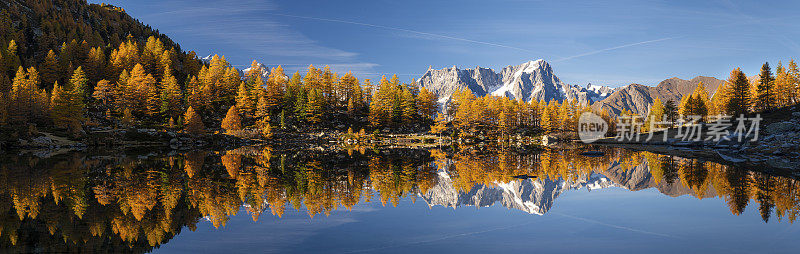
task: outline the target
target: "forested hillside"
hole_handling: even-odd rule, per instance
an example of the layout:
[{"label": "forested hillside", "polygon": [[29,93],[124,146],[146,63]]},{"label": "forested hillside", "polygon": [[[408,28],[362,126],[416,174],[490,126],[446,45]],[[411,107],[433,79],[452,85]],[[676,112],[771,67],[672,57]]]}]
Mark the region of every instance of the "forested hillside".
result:
[{"label": "forested hillside", "polygon": [[268,77],[262,77],[263,67],[255,61],[247,73],[242,73],[225,60],[224,56],[214,56],[207,62],[201,61],[193,51],[185,52],[167,36],[127,15],[123,8],[104,4],[88,4],[83,0],[37,1],[1,0],[0,28],[2,32],[0,56],[0,122],[8,140],[31,136],[42,130],[78,137],[93,129],[127,127],[153,128],[163,130],[181,130],[194,135],[222,129],[229,134],[270,137],[274,125],[283,130],[355,129],[425,130],[431,123],[436,106],[433,94],[399,82],[396,76],[390,79],[385,77],[374,87],[368,79],[362,83],[350,73],[339,75],[326,67],[321,69],[310,66],[305,74],[295,73],[289,78],[280,66],[271,69]]}]

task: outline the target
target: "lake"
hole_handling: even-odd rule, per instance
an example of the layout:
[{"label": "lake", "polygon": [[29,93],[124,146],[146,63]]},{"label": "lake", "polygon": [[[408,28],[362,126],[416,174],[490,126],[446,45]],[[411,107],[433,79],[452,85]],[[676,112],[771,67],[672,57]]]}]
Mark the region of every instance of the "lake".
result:
[{"label": "lake", "polygon": [[[796,253],[800,246],[800,229],[793,223],[800,212],[800,183],[794,175],[761,172],[709,162],[617,148],[585,147],[561,150],[521,149],[510,147],[483,147],[428,149],[367,149],[281,151],[266,147],[246,147],[233,150],[177,152],[157,149],[119,150],[92,150],[75,152],[0,154],[0,252],[227,253],[417,253],[456,252],[635,253]],[[601,153],[581,154],[589,150]]]}]

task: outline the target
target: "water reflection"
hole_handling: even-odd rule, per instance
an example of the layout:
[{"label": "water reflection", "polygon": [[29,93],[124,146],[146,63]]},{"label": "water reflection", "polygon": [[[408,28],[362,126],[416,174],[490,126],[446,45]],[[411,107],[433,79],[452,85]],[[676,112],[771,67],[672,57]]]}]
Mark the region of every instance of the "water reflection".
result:
[{"label": "water reflection", "polygon": [[167,242],[186,228],[193,230],[200,221],[208,220],[216,227],[221,227],[243,207],[255,222],[264,215],[281,217],[286,209],[305,209],[310,217],[329,214],[336,209],[351,209],[357,204],[377,197],[383,206],[395,206],[404,198],[421,200],[429,205],[450,207],[499,205],[543,216],[553,207],[558,196],[569,190],[585,188],[591,190],[614,187],[635,191],[653,188],[668,196],[690,195],[699,199],[717,197],[724,198],[733,214],[741,214],[748,205],[757,205],[764,223],[774,219],[792,224],[798,213],[798,181],[793,178],[748,171],[710,162],[618,149],[604,149],[604,156],[590,157],[579,155],[586,149],[564,150],[546,150],[534,153],[471,148],[459,151],[396,149],[380,151],[361,149],[334,152],[312,151],[277,152],[267,147],[251,147],[221,152],[196,151],[183,154],[158,154],[129,156],[74,153],[42,158],[30,155],[18,156],[2,156],[0,166],[0,252],[147,252]]}]

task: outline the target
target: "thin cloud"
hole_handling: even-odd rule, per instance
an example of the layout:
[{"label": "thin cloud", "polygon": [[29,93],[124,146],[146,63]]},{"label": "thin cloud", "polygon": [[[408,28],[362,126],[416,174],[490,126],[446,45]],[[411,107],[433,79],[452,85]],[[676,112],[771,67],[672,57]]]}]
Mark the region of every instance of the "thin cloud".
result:
[{"label": "thin cloud", "polygon": [[563,58],[553,61],[554,62],[560,62],[577,58],[592,55],[624,48],[641,45],[658,42],[670,40],[683,37],[682,35],[678,37],[669,37],[639,42],[622,45],[593,51],[588,52]]},{"label": "thin cloud", "polygon": [[475,40],[451,36],[419,31],[402,28],[392,27],[381,25],[366,23],[343,20],[335,19],[313,17],[274,13],[268,13],[271,15],[295,18],[314,20],[347,24],[363,26],[384,29],[404,32],[441,38],[472,43],[490,46],[517,50],[530,53],[543,54],[540,52],[507,45],[489,42]]}]

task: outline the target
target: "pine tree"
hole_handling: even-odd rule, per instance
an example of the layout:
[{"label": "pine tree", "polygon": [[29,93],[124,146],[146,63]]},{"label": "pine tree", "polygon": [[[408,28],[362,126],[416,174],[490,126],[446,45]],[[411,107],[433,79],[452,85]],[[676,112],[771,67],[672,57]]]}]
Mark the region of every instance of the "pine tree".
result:
[{"label": "pine tree", "polygon": [[662,121],[665,114],[665,107],[659,97],[656,97],[649,111],[646,124],[643,127],[643,131],[655,131],[655,129],[650,129],[651,125],[656,128],[660,128],[661,126],[657,124]]},{"label": "pine tree", "polygon": [[675,122],[677,121],[678,115],[678,109],[673,100],[669,100],[668,99],[664,106],[664,115],[666,115],[666,119],[668,123],[669,122],[671,126],[670,127],[674,126]]},{"label": "pine tree", "polygon": [[286,88],[286,92],[284,93],[284,97],[282,101],[284,102],[284,109],[290,112],[294,111],[296,106],[297,98],[302,89],[302,77],[299,72],[295,72],[292,77],[288,82]]},{"label": "pine tree", "polygon": [[79,91],[71,90],[67,90],[63,88],[56,82],[51,95],[50,104],[51,109],[50,110],[51,117],[56,127],[65,128],[72,126],[80,121],[83,115],[83,106],[80,100],[80,95]]},{"label": "pine tree", "polygon": [[791,101],[790,99],[790,104],[800,103],[800,69],[794,60],[795,59],[791,59],[788,66],[786,71],[788,75],[788,85]]},{"label": "pine tree", "polygon": [[299,121],[304,121],[305,119],[305,115],[307,104],[307,93],[305,89],[306,88],[300,88],[298,91],[294,105],[294,112],[295,118]]},{"label": "pine tree", "polygon": [[432,120],[436,112],[438,104],[437,103],[437,98],[434,94],[424,87],[422,87],[417,97],[417,107],[423,119]]},{"label": "pine tree", "polygon": [[[239,110],[246,116],[252,116],[256,107],[257,101],[257,98],[251,93],[251,89],[248,88],[245,82],[241,82],[239,86],[236,98],[236,105]],[[258,99],[263,98],[261,95]]]},{"label": "pine tree", "polygon": [[221,127],[227,131],[229,133],[240,130],[242,129],[241,122],[241,118],[237,109],[235,105],[232,105],[227,112],[226,116],[223,120],[221,124]]},{"label": "pine tree", "polygon": [[270,114],[277,112],[282,103],[281,100],[283,97],[283,90],[287,80],[282,67],[278,65],[278,67],[273,68],[269,75],[265,94],[266,100],[266,105]]},{"label": "pine tree", "polygon": [[317,89],[312,89],[308,94],[308,101],[305,108],[305,119],[313,126],[320,123],[322,120],[323,111],[324,107],[325,99],[321,91]]},{"label": "pine tree", "polygon": [[447,126],[447,120],[444,114],[438,114],[434,122],[434,125],[431,126],[431,133],[436,134],[440,134],[442,133],[446,130]]},{"label": "pine tree", "polygon": [[749,82],[746,76],[739,68],[735,68],[730,74],[729,78],[727,79],[726,84],[730,86],[729,94],[725,95],[727,98],[727,103],[725,106],[727,113],[734,116],[738,116],[741,114],[746,114],[751,105],[750,88]]},{"label": "pine tree", "polygon": [[8,110],[11,122],[18,125],[27,125],[31,119],[33,103],[33,94],[29,85],[28,76],[27,72],[25,71],[23,67],[19,66],[15,75],[12,81],[12,86],[8,96],[9,104]]},{"label": "pine tree", "polygon": [[774,89],[776,92],[776,101],[777,107],[781,107],[788,106],[793,104],[792,102],[795,91],[792,90],[793,86],[791,74],[785,69],[779,61],[779,64],[776,71],[774,85]]},{"label": "pine tree", "polygon": [[202,134],[206,131],[201,118],[194,110],[190,105],[183,117],[185,122],[184,125],[184,130],[188,133],[196,135]]},{"label": "pine tree", "polygon": [[19,57],[17,54],[18,49],[15,40],[11,40],[8,44],[8,46],[5,53],[7,53],[3,57],[5,70],[9,71],[8,75],[11,75],[13,71],[21,66],[21,62]]},{"label": "pine tree", "polygon": [[43,84],[48,85],[52,84],[59,79],[59,75],[61,72],[59,69],[59,65],[58,60],[54,51],[50,49],[46,56],[44,61],[41,66],[41,70],[42,82]]},{"label": "pine tree", "polygon": [[85,105],[85,98],[88,98],[90,92],[87,88],[88,83],[88,79],[83,72],[82,67],[78,67],[73,73],[72,77],[69,81],[70,86],[69,88],[72,92],[77,94],[80,98],[81,105]]},{"label": "pine tree", "polygon": [[102,110],[104,109],[108,110],[112,109],[116,109],[116,101],[118,97],[118,93],[117,88],[114,84],[107,80],[100,80],[95,87],[94,91],[92,95],[98,108]]},{"label": "pine tree", "polygon": [[[143,114],[152,115],[160,112],[161,104],[160,94],[157,88],[155,79],[149,74],[145,72],[143,65],[139,64],[136,64],[131,71],[128,77],[120,87],[122,91],[121,94],[123,106],[132,110],[134,114],[142,115]],[[121,80],[123,79],[121,74]]]},{"label": "pine tree", "polygon": [[401,101],[402,113],[401,121],[403,124],[407,124],[411,123],[415,116],[417,111],[415,104],[416,103],[415,99],[411,93],[408,89],[403,89],[401,97]]},{"label": "pine tree", "polygon": [[555,120],[555,119],[552,118],[552,110],[553,100],[549,103],[544,105],[543,110],[542,109],[540,118],[541,120],[541,126],[543,129],[545,133],[549,133],[555,128],[553,128]]},{"label": "pine tree", "polygon": [[273,134],[272,129],[269,118],[268,116],[257,121],[257,127],[262,136],[262,137],[267,139],[271,138]]},{"label": "pine tree", "polygon": [[260,96],[258,99],[256,106],[255,116],[258,118],[269,117],[270,113],[268,104],[266,96]]},{"label": "pine tree", "polygon": [[164,69],[163,76],[161,83],[162,88],[160,97],[161,101],[161,113],[163,113],[171,119],[179,116],[182,109],[182,105],[183,95],[179,84],[177,80],[171,73],[170,69],[168,67]]},{"label": "pine tree", "polygon": [[754,106],[757,110],[762,111],[766,111],[774,109],[776,104],[774,85],[775,78],[774,78],[771,70],[768,63],[764,63],[762,66],[759,80],[757,86],[756,93],[757,91],[757,99]]},{"label": "pine tree", "polygon": [[121,121],[122,125],[125,127],[131,127],[135,126],[135,117],[134,117],[131,109],[129,108],[124,108],[123,111],[123,115]]},{"label": "pine tree", "polygon": [[286,121],[285,110],[282,110],[279,116],[280,117],[279,119],[280,127],[281,129],[285,129],[287,128]]}]

